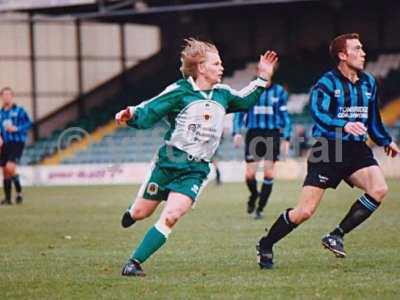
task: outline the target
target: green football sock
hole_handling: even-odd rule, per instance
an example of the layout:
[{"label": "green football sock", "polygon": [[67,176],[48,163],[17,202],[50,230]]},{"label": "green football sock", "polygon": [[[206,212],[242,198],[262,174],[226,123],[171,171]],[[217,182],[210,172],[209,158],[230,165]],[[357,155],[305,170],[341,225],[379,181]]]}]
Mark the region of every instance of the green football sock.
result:
[{"label": "green football sock", "polygon": [[133,252],[131,258],[136,260],[142,263],[145,261],[165,243],[167,239],[168,233],[163,233],[153,225],[148,231],[139,245]]}]

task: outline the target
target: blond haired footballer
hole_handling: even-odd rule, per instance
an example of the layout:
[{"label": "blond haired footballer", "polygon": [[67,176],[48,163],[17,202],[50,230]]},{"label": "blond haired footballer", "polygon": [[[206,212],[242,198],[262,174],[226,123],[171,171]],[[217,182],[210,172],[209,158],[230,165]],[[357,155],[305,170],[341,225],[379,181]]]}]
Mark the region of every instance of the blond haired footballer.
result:
[{"label": "blond haired footballer", "polygon": [[159,95],[135,107],[128,107],[116,114],[116,120],[119,124],[126,123],[130,126],[139,129],[149,128],[165,117],[171,125],[164,137],[165,143],[159,150],[155,159],[147,179],[142,185],[134,202],[123,215],[121,223],[126,228],[138,221],[149,217],[162,201],[167,201],[157,222],[148,230],[143,239],[136,248],[122,270],[122,276],[145,276],[141,265],[165,243],[174,226],[183,215],[189,210],[198,197],[205,183],[210,170],[209,164],[220,142],[225,114],[245,110],[254,105],[263,91],[270,83],[278,59],[276,52],[268,51],[261,56],[258,64],[257,79],[240,91],[235,91],[226,85],[220,84],[224,69],[217,48],[212,44],[191,38],[184,41],[184,47],[181,53],[181,71],[184,78],[170,85]]}]

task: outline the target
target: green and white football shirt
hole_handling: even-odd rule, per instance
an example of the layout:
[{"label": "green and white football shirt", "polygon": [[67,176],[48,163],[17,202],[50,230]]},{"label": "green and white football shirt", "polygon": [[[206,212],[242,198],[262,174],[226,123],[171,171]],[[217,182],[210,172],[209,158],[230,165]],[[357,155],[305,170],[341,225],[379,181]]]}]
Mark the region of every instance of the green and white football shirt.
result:
[{"label": "green and white football shirt", "polygon": [[140,129],[150,128],[157,122],[166,117],[170,124],[170,128],[165,135],[164,138],[166,145],[175,147],[185,152],[198,160],[210,161],[219,145],[223,129],[223,123],[225,114],[240,111],[245,111],[255,104],[267,85],[267,81],[260,78],[251,81],[249,85],[239,91],[233,90],[229,86],[222,84],[216,84],[210,91],[203,91],[198,88],[193,79],[190,77],[187,79],[183,79],[176,82],[167,87],[164,91],[157,96],[130,109],[134,112],[134,118],[127,122],[129,126]]}]

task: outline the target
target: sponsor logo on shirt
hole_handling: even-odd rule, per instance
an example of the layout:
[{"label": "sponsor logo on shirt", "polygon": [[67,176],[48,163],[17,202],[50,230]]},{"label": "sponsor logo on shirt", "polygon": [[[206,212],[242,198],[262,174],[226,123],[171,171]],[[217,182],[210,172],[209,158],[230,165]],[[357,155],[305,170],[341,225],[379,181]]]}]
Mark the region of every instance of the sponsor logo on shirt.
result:
[{"label": "sponsor logo on shirt", "polygon": [[271,106],[254,106],[253,110],[254,114],[263,114],[272,115],[273,113],[273,107]]},{"label": "sponsor logo on shirt", "polygon": [[6,119],[4,120],[3,120],[2,124],[5,129],[13,125],[12,120],[10,119]]},{"label": "sponsor logo on shirt", "polygon": [[340,107],[339,109],[338,118],[363,118],[367,119],[368,117],[368,106],[354,106],[350,107]]}]

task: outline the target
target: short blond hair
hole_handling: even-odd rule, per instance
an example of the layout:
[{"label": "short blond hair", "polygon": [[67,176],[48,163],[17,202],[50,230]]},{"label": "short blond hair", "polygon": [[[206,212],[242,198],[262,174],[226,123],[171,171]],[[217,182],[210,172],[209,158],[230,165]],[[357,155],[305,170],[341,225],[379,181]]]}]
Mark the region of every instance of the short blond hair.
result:
[{"label": "short blond hair", "polygon": [[211,52],[218,53],[218,51],[215,45],[209,42],[201,41],[194,38],[189,38],[184,40],[183,49],[181,53],[181,65],[180,70],[183,76],[186,78],[190,76],[196,79],[197,75],[197,65],[205,61],[206,60],[207,52]]}]

